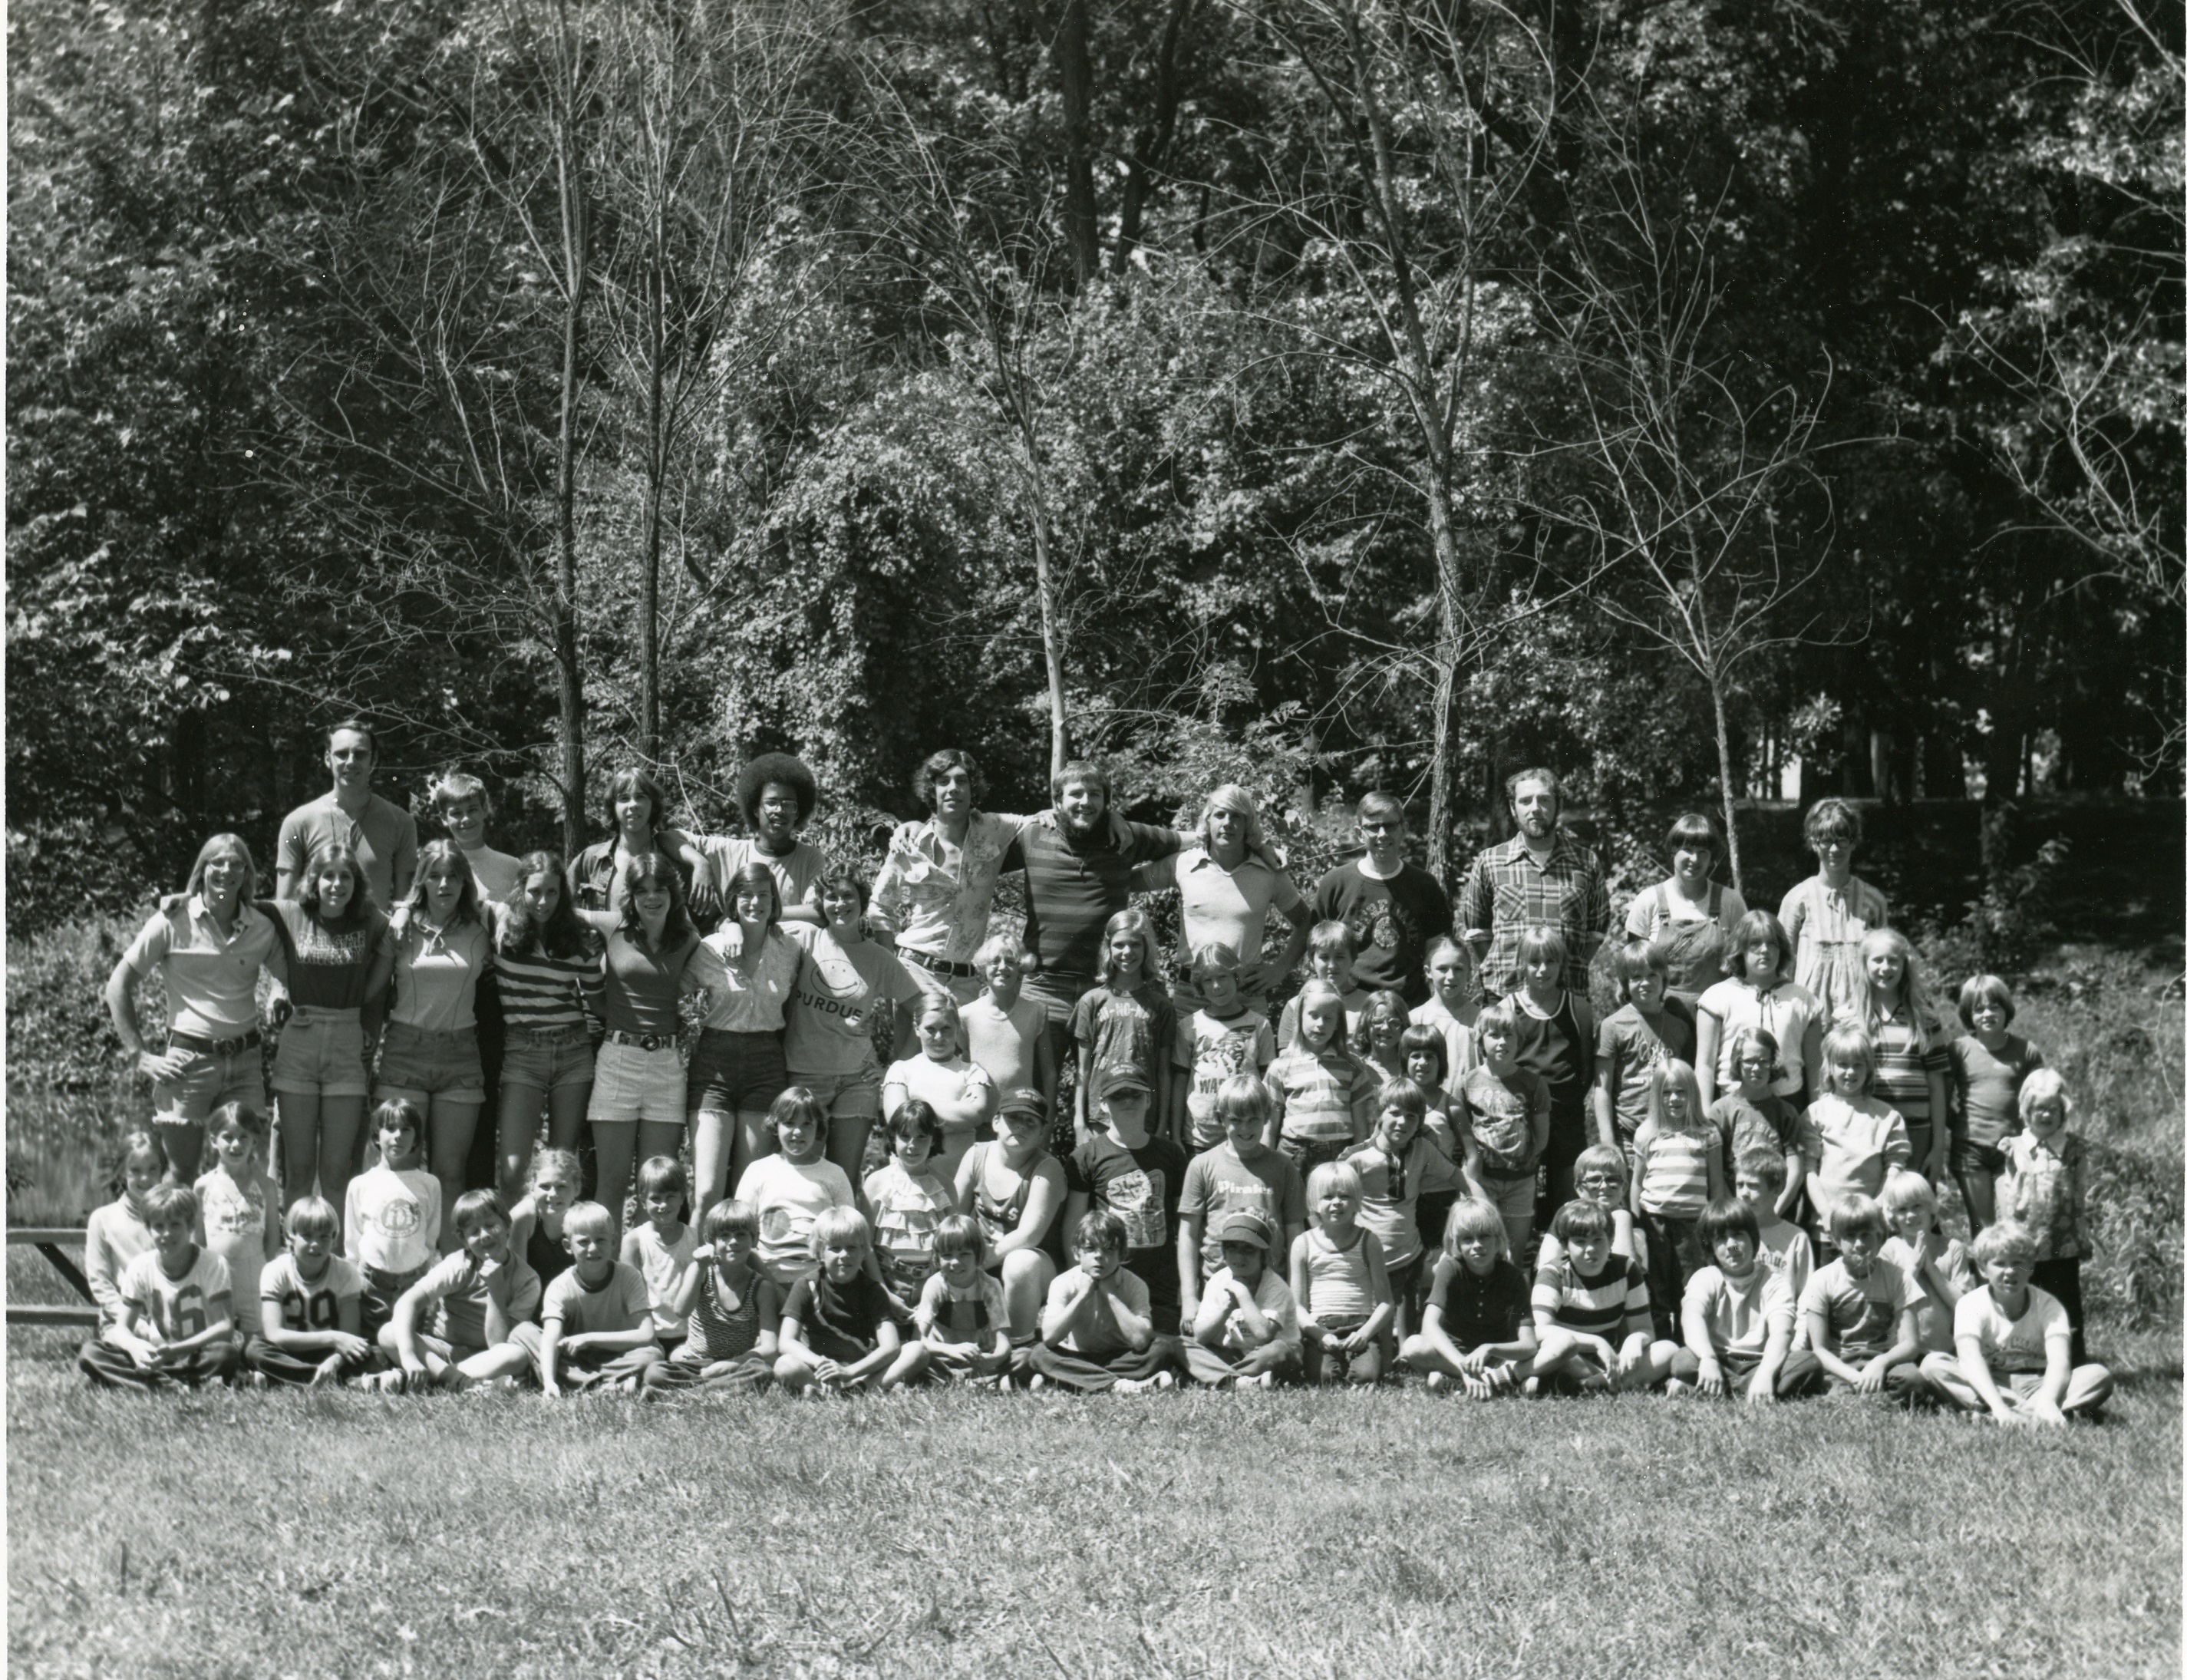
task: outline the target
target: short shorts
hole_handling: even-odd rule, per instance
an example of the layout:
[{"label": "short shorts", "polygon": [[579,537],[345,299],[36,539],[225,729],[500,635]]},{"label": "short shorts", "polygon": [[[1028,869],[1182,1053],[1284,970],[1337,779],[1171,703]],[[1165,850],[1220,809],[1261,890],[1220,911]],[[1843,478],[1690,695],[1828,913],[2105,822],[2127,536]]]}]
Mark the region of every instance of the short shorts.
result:
[{"label": "short shorts", "polygon": [[587,1116],[593,1125],[647,1122],[682,1126],[685,1121],[686,1075],[680,1051],[672,1042],[651,1050],[610,1040],[601,1045],[595,1060],[595,1074]]},{"label": "short shorts", "polygon": [[700,1031],[689,1066],[687,1101],[694,1110],[728,1114],[765,1112],[790,1082],[780,1032],[747,1032],[709,1029]]},{"label": "short shorts", "polygon": [[171,1081],[155,1081],[154,1087],[155,1124],[171,1126],[200,1123],[216,1109],[229,1102],[246,1103],[263,1111],[267,1104],[260,1046],[254,1043],[229,1054],[192,1051],[180,1076]]},{"label": "short shorts", "polygon": [[2002,1176],[2005,1169],[2006,1158],[2002,1149],[1972,1141],[1962,1136],[1954,1135],[1950,1141],[1950,1165],[1954,1172],[1963,1175],[1977,1172],[1993,1177]]},{"label": "short shorts", "polygon": [[1302,1177],[1318,1166],[1335,1160],[1353,1146],[1351,1138],[1309,1139],[1285,1135],[1279,1138],[1278,1149],[1297,1169]]},{"label": "short shorts", "polygon": [[383,1089],[472,1098],[483,1102],[484,1076],[475,1027],[436,1031],[399,1022],[389,1022],[383,1035],[376,1086]]},{"label": "short shorts", "polygon": [[1486,1198],[1510,1228],[1522,1222],[1531,1225],[1535,1211],[1536,1177],[1532,1174],[1503,1177],[1483,1172],[1481,1177],[1481,1188]]},{"label": "short shorts", "polygon": [[879,1119],[880,1113],[880,1070],[876,1065],[871,1063],[851,1073],[806,1075],[791,1070],[789,1082],[811,1090],[830,1119]]},{"label": "short shorts", "polygon": [[297,1006],[281,1029],[271,1081],[274,1091],[333,1097],[364,1097],[370,1092],[364,1057],[364,1040],[360,1011],[352,1009]]},{"label": "short shorts", "polygon": [[517,1027],[507,1028],[500,1077],[504,1087],[514,1084],[539,1092],[589,1087],[595,1080],[595,1054],[588,1030],[581,1025],[543,1032]]}]

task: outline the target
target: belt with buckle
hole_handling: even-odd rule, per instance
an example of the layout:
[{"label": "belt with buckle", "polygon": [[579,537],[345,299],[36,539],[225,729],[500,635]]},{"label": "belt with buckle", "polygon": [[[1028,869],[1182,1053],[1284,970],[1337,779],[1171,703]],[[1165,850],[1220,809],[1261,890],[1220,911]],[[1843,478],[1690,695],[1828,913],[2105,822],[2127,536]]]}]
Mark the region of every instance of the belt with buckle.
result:
[{"label": "belt with buckle", "polygon": [[216,1040],[178,1031],[171,1031],[168,1036],[168,1048],[182,1047],[204,1054],[232,1056],[260,1046],[261,1034],[255,1030],[237,1037]]},{"label": "belt with buckle", "polygon": [[676,1034],[644,1036],[611,1030],[605,1034],[607,1042],[638,1048],[648,1053],[676,1047],[679,1041]]},{"label": "belt with buckle", "polygon": [[979,971],[971,964],[953,962],[898,945],[895,948],[896,953],[901,959],[915,964],[930,971],[957,978],[976,978]]}]

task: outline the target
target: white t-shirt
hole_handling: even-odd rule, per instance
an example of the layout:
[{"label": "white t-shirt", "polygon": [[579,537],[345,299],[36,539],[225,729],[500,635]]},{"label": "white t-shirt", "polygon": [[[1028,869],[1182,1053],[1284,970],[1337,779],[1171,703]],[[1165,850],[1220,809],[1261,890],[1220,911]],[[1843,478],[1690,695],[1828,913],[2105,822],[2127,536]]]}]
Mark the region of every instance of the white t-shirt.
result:
[{"label": "white t-shirt", "polygon": [[268,1202],[266,1180],[240,1185],[224,1171],[217,1170],[202,1175],[195,1183],[206,1247],[220,1256],[228,1267],[233,1295],[232,1318],[239,1334],[256,1334],[261,1329],[259,1296],[261,1274],[266,1263],[264,1250]]},{"label": "white t-shirt", "polygon": [[[1249,1342],[1243,1334],[1243,1316],[1232,1302],[1221,1334],[1220,1348],[1234,1357],[1241,1357],[1268,1343],[1283,1343],[1296,1350],[1302,1341],[1295,1295],[1273,1264],[1265,1265],[1252,1293],[1256,1305],[1267,1319],[1270,1334],[1266,1338]],[[1201,1320],[1211,1320],[1223,1309],[1214,1305],[1228,1289],[1234,1278],[1229,1267],[1220,1267],[1208,1279],[1202,1295]]]},{"label": "white t-shirt", "polygon": [[655,1228],[649,1222],[634,1226],[625,1237],[622,1261],[638,1271],[644,1281],[656,1335],[673,1339],[682,1336],[687,1318],[671,1309],[685,1269],[690,1265],[700,1241],[694,1226],[685,1224],[681,1237],[672,1245],[664,1243]]},{"label": "white t-shirt", "polygon": [[121,1300],[138,1310],[133,1332],[139,1338],[158,1346],[184,1340],[205,1331],[211,1323],[210,1305],[214,1300],[231,1297],[231,1280],[226,1265],[217,1255],[201,1246],[194,1264],[180,1279],[168,1276],[156,1250],[148,1250],[130,1261],[121,1277]]},{"label": "white t-shirt", "polygon": [[441,1192],[438,1181],[429,1172],[415,1169],[397,1172],[382,1164],[352,1179],[346,1192],[344,1225],[348,1259],[358,1266],[388,1273],[408,1273],[429,1264],[436,1258],[441,1223]]},{"label": "white t-shirt", "polygon": [[756,1261],[785,1292],[796,1284],[816,1274],[817,1264],[810,1251],[811,1233],[818,1216],[830,1208],[855,1206],[855,1195],[845,1171],[825,1158],[800,1166],[775,1153],[752,1162],[737,1185],[735,1197],[753,1207],[761,1226]]},{"label": "white t-shirt", "polygon": [[2027,1306],[2018,1319],[2007,1318],[1996,1304],[1987,1284],[1962,1295],[1954,1315],[1954,1341],[1971,1337],[1978,1340],[1993,1374],[1999,1373],[2042,1373],[2047,1369],[2049,1345],[2055,1340],[2071,1348],[2071,1323],[2062,1304],[2049,1292],[2030,1286]]},{"label": "white t-shirt", "polygon": [[[911,1098],[923,1099],[937,1111],[946,1131],[974,1131],[992,1113],[997,1098],[986,1070],[960,1056],[949,1062],[936,1062],[922,1054],[892,1064],[884,1080],[882,1093],[884,1114],[891,1117]],[[968,1106],[976,1106],[979,1113],[968,1121],[962,1117]]]},{"label": "white t-shirt", "polygon": [[311,1282],[303,1278],[293,1252],[283,1252],[264,1266],[259,1280],[260,1319],[294,1331],[323,1331],[340,1329],[340,1302],[360,1297],[363,1282],[355,1267],[338,1256],[329,1256],[320,1278]]}]

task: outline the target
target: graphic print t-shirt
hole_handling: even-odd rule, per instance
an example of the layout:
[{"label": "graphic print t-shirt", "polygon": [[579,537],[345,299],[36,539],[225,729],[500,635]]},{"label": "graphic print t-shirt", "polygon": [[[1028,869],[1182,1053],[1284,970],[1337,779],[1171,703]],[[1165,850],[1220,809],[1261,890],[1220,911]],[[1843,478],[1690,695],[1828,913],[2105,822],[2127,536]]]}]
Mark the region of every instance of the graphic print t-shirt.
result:
[{"label": "graphic print t-shirt", "polygon": [[1129,1250],[1126,1264],[1148,1285],[1150,1300],[1173,1305],[1180,1300],[1173,1233],[1187,1166],[1182,1150],[1166,1139],[1151,1137],[1136,1150],[1127,1150],[1106,1132],[1094,1131],[1065,1160],[1067,1190],[1088,1194],[1093,1207],[1115,1212],[1124,1223]]},{"label": "graphic print t-shirt", "polygon": [[1451,933],[1453,917],[1448,896],[1429,872],[1408,862],[1390,880],[1377,879],[1363,873],[1358,859],[1330,870],[1316,886],[1313,907],[1316,919],[1343,921],[1352,930],[1358,950],[1353,973],[1362,986],[1400,991],[1408,1006],[1424,1003],[1431,994],[1424,973],[1425,947],[1431,940]]}]

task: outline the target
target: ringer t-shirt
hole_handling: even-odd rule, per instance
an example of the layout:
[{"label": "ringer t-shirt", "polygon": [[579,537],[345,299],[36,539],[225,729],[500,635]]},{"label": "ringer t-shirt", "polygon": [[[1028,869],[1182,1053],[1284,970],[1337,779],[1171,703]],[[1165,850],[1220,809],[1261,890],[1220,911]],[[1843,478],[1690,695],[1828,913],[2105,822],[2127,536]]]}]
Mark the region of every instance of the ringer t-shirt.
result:
[{"label": "ringer t-shirt", "polygon": [[340,1329],[341,1301],[360,1298],[363,1284],[357,1267],[339,1256],[329,1255],[323,1272],[316,1281],[303,1278],[293,1252],[285,1251],[266,1263],[257,1282],[261,1323],[276,1323],[290,1331],[323,1331]]},{"label": "ringer t-shirt", "polygon": [[[138,1256],[125,1268],[119,1284],[120,1299],[138,1310],[134,1334],[158,1346],[182,1340],[205,1331],[211,1321],[211,1303],[231,1297],[232,1284],[226,1262],[210,1249],[200,1245],[192,1267],[179,1278],[168,1275],[155,1249]],[[233,1301],[227,1316],[233,1323]]]},{"label": "ringer t-shirt", "polygon": [[351,926],[331,929],[302,903],[290,899],[259,900],[258,907],[273,919],[287,964],[287,986],[291,1002],[300,1008],[360,1009],[366,1000],[366,981],[374,958],[389,933],[386,919],[369,905]]},{"label": "ringer t-shirt", "polygon": [[648,1323],[651,1314],[646,1284],[638,1269],[619,1261],[612,1263],[610,1275],[596,1286],[585,1284],[574,1263],[544,1288],[541,1308],[541,1324],[559,1322],[565,1335],[629,1331]]},{"label": "ringer t-shirt", "polygon": [[385,912],[394,907],[398,879],[406,887],[415,872],[419,842],[415,821],[407,810],[375,794],[368,795],[363,813],[354,819],[341,810],[331,791],[290,812],[281,823],[276,851],[278,868],[300,881],[313,853],[330,844],[342,846],[356,853],[374,903]]},{"label": "ringer t-shirt", "polygon": [[1046,993],[1075,995],[1090,985],[1099,968],[1102,930],[1110,917],[1127,906],[1135,867],[1174,855],[1182,844],[1175,831],[1135,823],[1126,823],[1128,838],[1121,846],[1114,842],[1105,818],[1083,841],[1069,835],[1063,828],[1032,823],[1023,829],[1003,858],[1002,873],[1021,868],[1026,873],[1027,904],[1024,940],[1040,958],[1039,979]]}]

